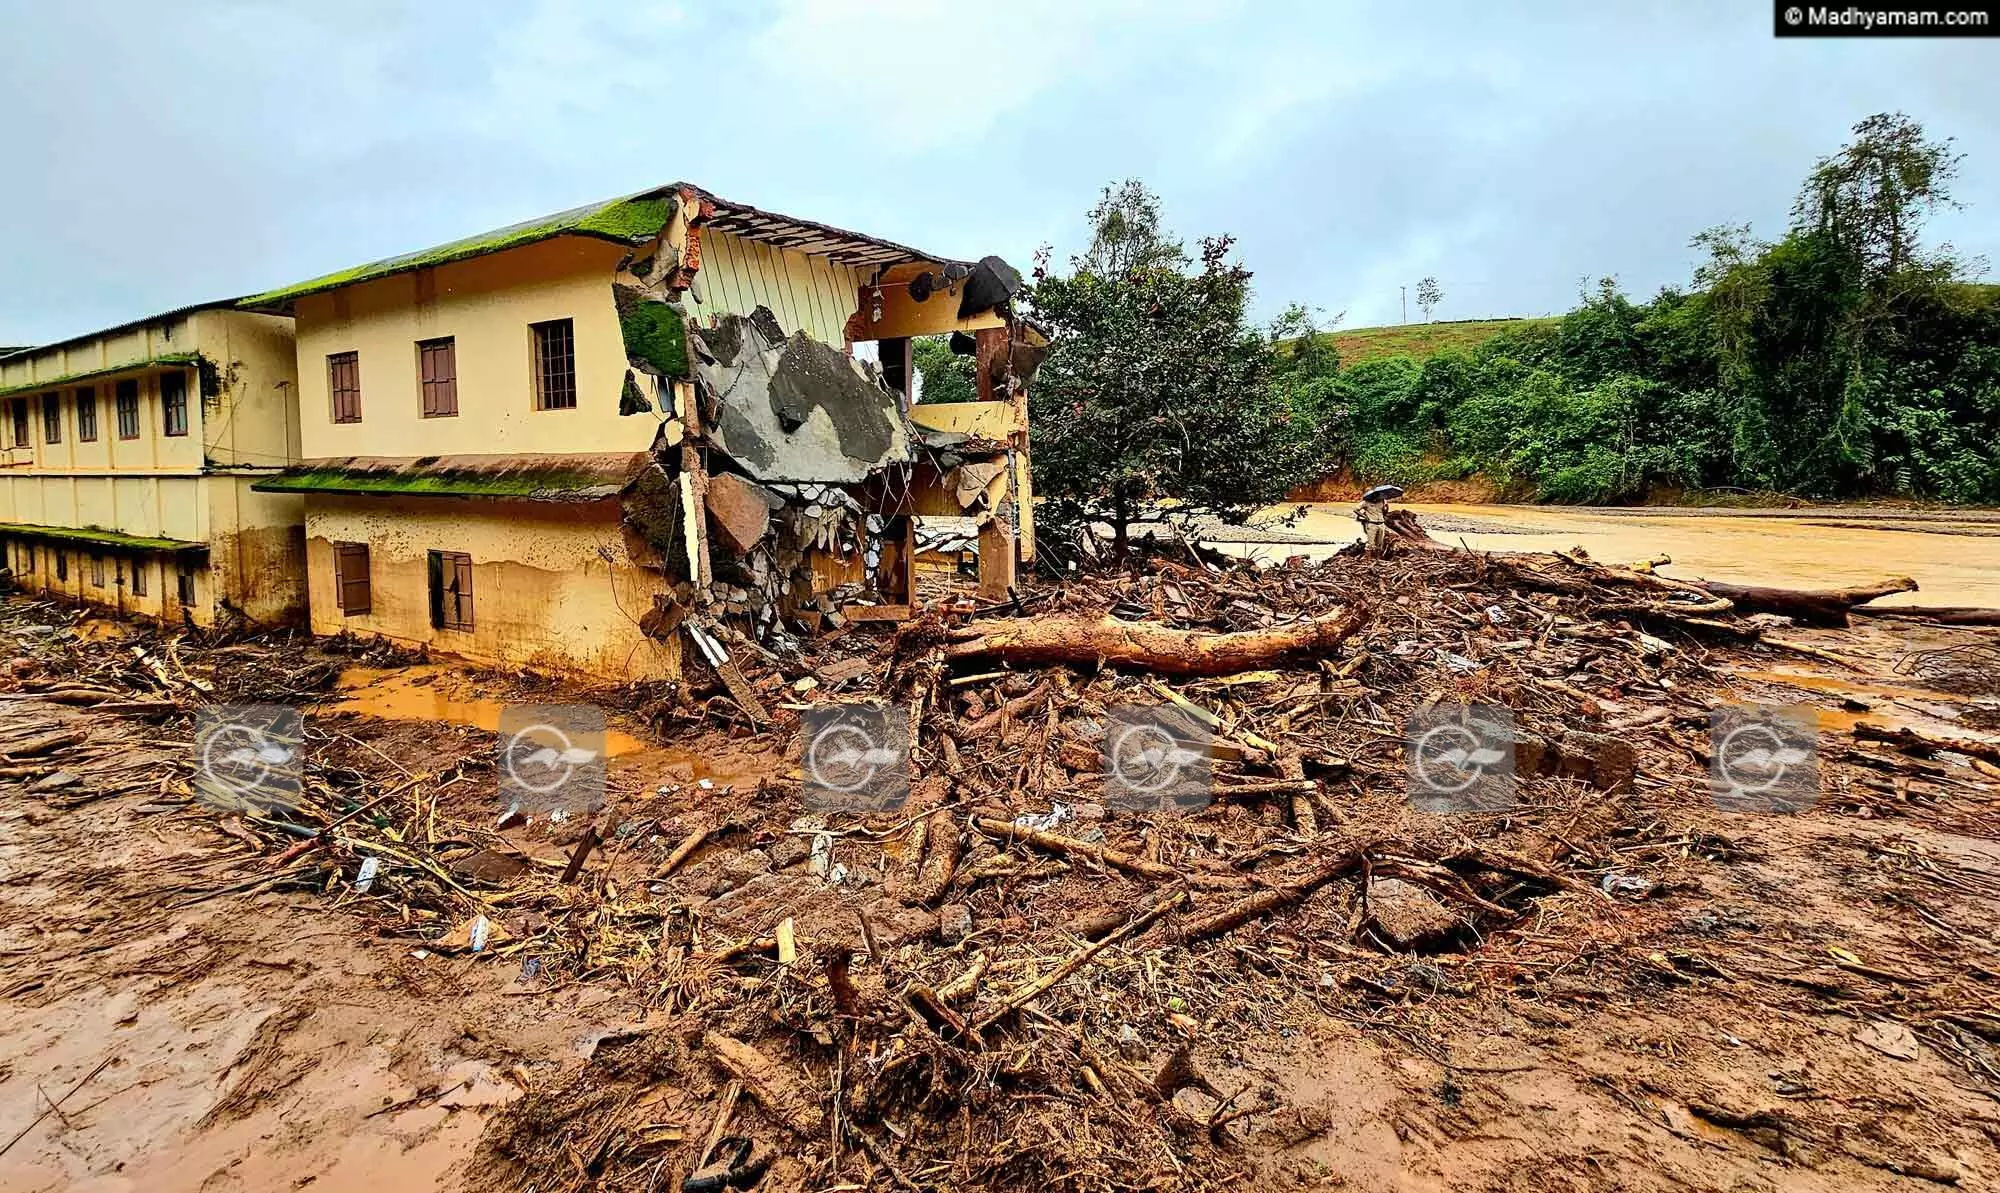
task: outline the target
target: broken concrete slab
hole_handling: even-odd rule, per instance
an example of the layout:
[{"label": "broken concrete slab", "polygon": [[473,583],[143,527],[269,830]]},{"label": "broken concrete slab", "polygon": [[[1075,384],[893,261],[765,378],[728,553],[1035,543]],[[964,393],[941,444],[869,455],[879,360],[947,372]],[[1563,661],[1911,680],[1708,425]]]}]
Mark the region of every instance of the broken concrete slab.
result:
[{"label": "broken concrete slab", "polygon": [[717,473],[709,477],[706,484],[705,503],[710,522],[717,533],[720,544],[735,554],[744,555],[768,533],[772,513],[783,507],[783,499],[748,480],[730,473]]},{"label": "broken concrete slab", "polygon": [[757,480],[853,484],[891,465],[911,463],[913,437],[898,395],[884,386],[872,369],[800,331],[786,339],[768,310],[761,307],[753,316],[722,315],[715,327],[696,331],[696,375],[714,408],[712,440]]}]

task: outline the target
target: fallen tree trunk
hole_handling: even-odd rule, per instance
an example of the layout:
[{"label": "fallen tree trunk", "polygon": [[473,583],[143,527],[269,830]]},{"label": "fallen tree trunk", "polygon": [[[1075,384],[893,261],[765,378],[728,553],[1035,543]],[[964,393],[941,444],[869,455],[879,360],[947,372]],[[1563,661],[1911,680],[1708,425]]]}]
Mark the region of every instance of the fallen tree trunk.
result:
[{"label": "fallen tree trunk", "polygon": [[1740,611],[1779,614],[1804,624],[1847,627],[1849,614],[1855,607],[1887,595],[1918,590],[1918,583],[1910,577],[1892,576],[1871,584],[1832,590],[1802,590],[1736,584],[1710,580],[1696,581],[1701,587],[1716,597],[1728,600]]},{"label": "fallen tree trunk", "polygon": [[[1532,588],[1573,596],[1600,595],[1592,590],[1605,586],[1633,587],[1668,593],[1682,600],[1641,605],[1608,605],[1600,607],[1601,612],[1681,618],[1689,616],[1710,617],[1730,612],[1779,614],[1804,624],[1845,627],[1856,607],[1890,594],[1918,590],[1915,579],[1894,575],[1873,583],[1832,590],[1805,590],[1741,584],[1704,579],[1683,581],[1648,572],[1585,561],[1563,555],[1493,552],[1486,555],[1498,575]],[[1561,575],[1543,564],[1551,564],[1562,569]]]},{"label": "fallen tree trunk", "polygon": [[1275,629],[1232,633],[1212,633],[1125,622],[1109,618],[1097,622],[1063,617],[1029,620],[976,620],[955,634],[960,639],[945,649],[950,660],[993,659],[1026,665],[1111,665],[1137,668],[1165,675],[1188,676],[1224,675],[1271,666],[1283,660],[1325,654],[1356,631],[1364,620],[1365,608],[1356,605],[1322,617]]},{"label": "fallen tree trunk", "polygon": [[1879,742],[1890,745],[1921,758],[1927,758],[1941,751],[1957,753],[2000,765],[2000,745],[1982,741],[1938,736],[1903,727],[1892,729],[1863,721],[1853,725],[1852,734],[1858,740]]},{"label": "fallen tree trunk", "polygon": [[1946,625],[1977,626],[2000,626],[2000,609],[1962,606],[1950,607],[1896,606],[1880,608],[1858,607],[1850,611],[1855,614],[1871,617],[1923,621]]}]

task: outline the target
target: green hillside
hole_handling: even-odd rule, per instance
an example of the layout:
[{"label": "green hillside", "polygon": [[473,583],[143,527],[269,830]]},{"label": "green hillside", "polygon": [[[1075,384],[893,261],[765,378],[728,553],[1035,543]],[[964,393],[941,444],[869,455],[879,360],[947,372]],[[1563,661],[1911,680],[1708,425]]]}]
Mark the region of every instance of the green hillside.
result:
[{"label": "green hillside", "polygon": [[1557,317],[1529,319],[1514,318],[1436,322],[1353,329],[1323,333],[1323,338],[1333,343],[1343,364],[1396,355],[1406,355],[1420,360],[1446,349],[1470,350],[1504,330],[1558,323]]}]

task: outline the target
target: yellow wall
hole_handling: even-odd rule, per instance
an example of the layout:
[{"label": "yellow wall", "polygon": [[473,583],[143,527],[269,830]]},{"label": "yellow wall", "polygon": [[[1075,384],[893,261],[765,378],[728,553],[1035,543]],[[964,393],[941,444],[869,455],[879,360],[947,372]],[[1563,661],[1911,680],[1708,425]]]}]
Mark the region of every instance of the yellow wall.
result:
[{"label": "yellow wall", "polygon": [[[0,386],[131,364],[133,369],[88,380],[97,405],[97,437],[88,443],[78,437],[75,383],[30,393],[31,448],[7,453],[0,467],[0,522],[101,529],[210,545],[210,562],[197,566],[197,602],[187,611],[198,624],[212,624],[217,601],[225,601],[258,620],[277,621],[303,616],[302,503],[298,498],[250,493],[252,481],[297,459],[297,425],[291,320],[215,309],[42,351],[0,369]],[[140,598],[118,584],[135,560],[107,555],[107,584],[101,589],[88,583],[89,547],[42,542],[34,577],[21,576],[25,584],[147,615],[178,617],[172,560],[147,559],[148,593]],[[165,436],[159,378],[171,370],[186,376],[189,434]],[[198,352],[216,366],[222,392],[204,398],[197,368],[139,364],[161,354]],[[114,394],[121,378],[139,382],[138,437],[120,439]],[[61,410],[61,438],[48,443],[41,394],[56,393]],[[57,582],[52,564],[57,549],[71,556],[70,578]],[[0,435],[11,436],[11,427],[0,421]]]},{"label": "yellow wall", "polygon": [[[583,673],[618,682],[678,676],[679,641],[659,642],[640,633],[638,623],[668,582],[658,571],[640,566],[646,549],[621,528],[616,501],[577,504],[477,502],[440,498],[356,498],[313,495],[306,498],[311,624],[315,634],[352,632],[430,648],[477,661]],[[427,558],[430,550],[464,551],[474,560],[474,628],[470,633],[431,626]],[[336,591],[333,543],[364,542],[370,549],[371,610],[366,615],[342,616]]]},{"label": "yellow wall", "polygon": [[207,311],[195,316],[200,351],[215,363],[220,372],[221,392],[202,401],[202,428],[207,460],[211,466],[284,467],[300,457],[295,344],[292,319],[230,311]]},{"label": "yellow wall", "polygon": [[[104,585],[93,584],[90,566],[91,550],[80,545],[12,540],[7,550],[7,565],[13,570],[15,583],[25,591],[61,596],[100,605],[123,614],[161,619],[177,624],[181,619],[181,607],[177,598],[177,559],[156,556],[132,557],[102,552]],[[199,624],[212,624],[213,585],[208,567],[193,559],[196,601],[186,612]],[[146,593],[137,593],[132,582],[134,570],[144,571]],[[57,579],[57,553],[67,556],[67,578]]]},{"label": "yellow wall", "polygon": [[268,494],[253,491],[255,475],[213,476],[203,482],[210,527],[208,568],[215,590],[250,619],[261,622],[304,621],[306,611],[307,587],[304,542],[304,499],[297,494]]},{"label": "yellow wall", "polygon": [[[302,456],[308,459],[339,457],[418,457],[427,455],[638,452],[650,448],[659,420],[651,415],[620,416],[617,409],[628,364],[612,295],[613,271],[626,249],[594,238],[566,236],[452,264],[368,282],[301,299],[296,306]],[[531,323],[563,318],[574,320],[578,404],[575,409],[535,410]],[[422,418],[417,342],[447,336],[455,337],[458,413],[455,417]],[[338,425],[332,421],[327,356],[346,351],[358,353],[362,421]]]}]

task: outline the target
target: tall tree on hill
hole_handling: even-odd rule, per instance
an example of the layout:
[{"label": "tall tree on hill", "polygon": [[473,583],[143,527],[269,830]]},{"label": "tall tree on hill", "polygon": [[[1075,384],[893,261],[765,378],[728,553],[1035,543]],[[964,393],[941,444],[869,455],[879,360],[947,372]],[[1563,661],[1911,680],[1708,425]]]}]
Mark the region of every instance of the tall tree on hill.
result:
[{"label": "tall tree on hill", "polygon": [[1795,230],[1822,233],[1858,258],[1872,283],[1924,263],[1918,245],[1923,223],[1937,207],[1957,208],[1949,189],[1964,155],[1953,153],[1951,139],[1931,140],[1918,122],[1901,113],[1879,113],[1852,126],[1853,140],[1836,153],[1819,161],[1794,205]]},{"label": "tall tree on hill", "polygon": [[1246,319],[1250,273],[1230,257],[1230,237],[1205,238],[1195,262],[1163,231],[1158,200],[1140,184],[1128,181],[1091,210],[1091,247],[1061,276],[1039,260],[1032,295],[1033,314],[1051,330],[1051,351],[1030,391],[1037,487],[1048,499],[1041,516],[1045,524],[1108,522],[1117,556],[1126,554],[1131,523],[1144,517],[1210,514],[1238,522],[1309,477],[1309,454],[1284,399],[1271,384],[1272,346]]},{"label": "tall tree on hill", "polygon": [[1427,276],[1418,283],[1416,289],[1416,299],[1427,323],[1431,320],[1432,312],[1443,300],[1444,292],[1435,276]]},{"label": "tall tree on hill", "polygon": [[1105,186],[1098,202],[1087,215],[1092,231],[1090,247],[1077,264],[1079,271],[1085,270],[1101,278],[1119,278],[1142,270],[1183,268],[1190,262],[1182,243],[1164,231],[1161,201],[1137,179],[1128,179],[1116,186]]}]

